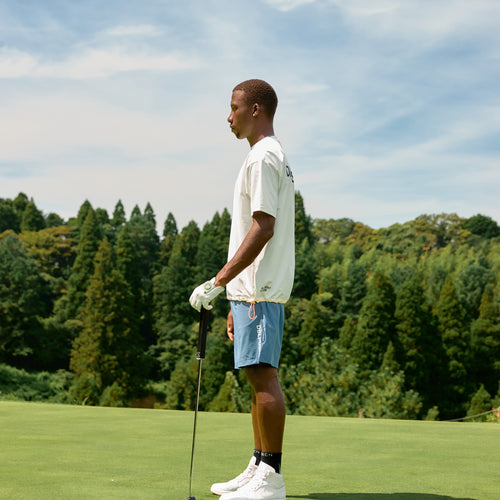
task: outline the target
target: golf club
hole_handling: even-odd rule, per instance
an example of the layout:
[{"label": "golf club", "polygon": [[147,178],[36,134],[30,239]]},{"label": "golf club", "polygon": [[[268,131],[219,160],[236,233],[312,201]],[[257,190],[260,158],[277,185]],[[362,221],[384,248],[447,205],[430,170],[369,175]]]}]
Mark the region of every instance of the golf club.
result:
[{"label": "golf club", "polygon": [[193,467],[194,453],[196,430],[198,409],[200,392],[200,387],[202,366],[202,362],[205,357],[208,322],[210,314],[210,311],[205,309],[202,306],[200,313],[199,331],[197,351],[197,358],[199,362],[198,367],[198,372],[197,393],[194,420],[193,434],[191,454],[190,474],[189,483],[189,496],[185,500],[195,500],[195,498],[192,494],[192,483]]}]

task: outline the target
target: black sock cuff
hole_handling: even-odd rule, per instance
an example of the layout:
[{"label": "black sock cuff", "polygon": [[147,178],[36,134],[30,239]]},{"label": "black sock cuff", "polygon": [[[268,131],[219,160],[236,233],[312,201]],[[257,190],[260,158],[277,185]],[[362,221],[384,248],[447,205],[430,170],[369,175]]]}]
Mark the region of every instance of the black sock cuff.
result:
[{"label": "black sock cuff", "polygon": [[268,465],[269,465],[274,468],[274,469],[277,473],[281,473],[281,465],[282,453],[280,453],[261,452],[261,460]]}]

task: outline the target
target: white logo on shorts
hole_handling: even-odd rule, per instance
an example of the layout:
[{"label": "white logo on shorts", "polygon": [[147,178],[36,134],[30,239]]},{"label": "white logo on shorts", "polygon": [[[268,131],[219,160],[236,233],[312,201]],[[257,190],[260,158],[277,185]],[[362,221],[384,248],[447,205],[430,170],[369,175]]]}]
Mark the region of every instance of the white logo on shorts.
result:
[{"label": "white logo on shorts", "polygon": [[258,324],[257,327],[258,348],[260,354],[262,348],[263,340],[262,332],[262,328],[261,324]]}]

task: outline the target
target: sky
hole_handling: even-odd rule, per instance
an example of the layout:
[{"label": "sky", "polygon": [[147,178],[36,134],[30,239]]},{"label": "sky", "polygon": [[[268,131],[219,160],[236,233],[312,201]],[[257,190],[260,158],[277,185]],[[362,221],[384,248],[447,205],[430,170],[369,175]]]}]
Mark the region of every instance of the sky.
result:
[{"label": "sky", "polygon": [[193,219],[201,226],[217,212],[231,208],[233,185],[250,145],[232,136],[227,119],[232,88],[249,77],[267,80],[276,90],[279,100],[274,130],[284,147],[308,214],[315,218],[350,218],[376,229],[411,220],[422,214],[455,213],[464,218],[480,213],[500,222],[500,4],[497,0],[195,0],[81,0],[74,2],[59,0],[0,0],[0,198],[15,198],[20,191],[28,195],[45,214],[55,212],[66,220],[76,215],[84,200],[111,213],[120,199],[129,215],[136,204],[143,211],[148,201],[155,212],[160,231],[169,212],[173,214],[180,229]]}]

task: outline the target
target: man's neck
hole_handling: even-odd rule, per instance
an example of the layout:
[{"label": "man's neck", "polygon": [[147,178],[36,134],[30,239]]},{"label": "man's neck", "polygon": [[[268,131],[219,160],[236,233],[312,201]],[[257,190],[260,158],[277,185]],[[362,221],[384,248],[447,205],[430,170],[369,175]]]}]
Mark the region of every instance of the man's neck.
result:
[{"label": "man's neck", "polygon": [[252,136],[247,138],[247,139],[249,143],[250,147],[252,147],[258,142],[263,139],[267,137],[274,136],[274,130],[272,124],[271,125],[259,131],[259,132]]}]

